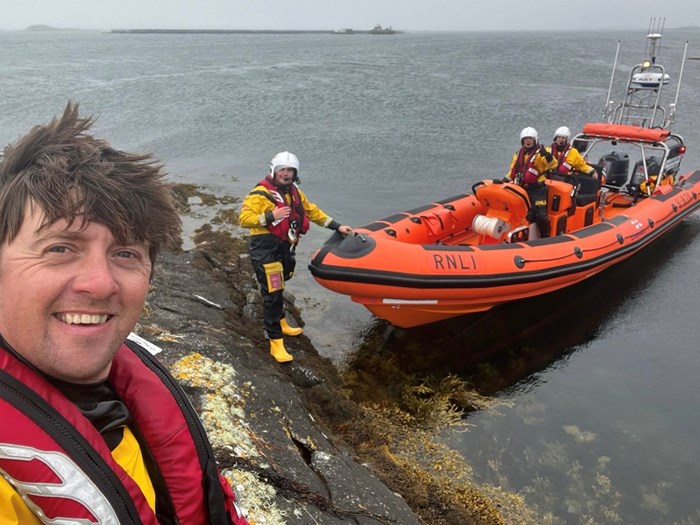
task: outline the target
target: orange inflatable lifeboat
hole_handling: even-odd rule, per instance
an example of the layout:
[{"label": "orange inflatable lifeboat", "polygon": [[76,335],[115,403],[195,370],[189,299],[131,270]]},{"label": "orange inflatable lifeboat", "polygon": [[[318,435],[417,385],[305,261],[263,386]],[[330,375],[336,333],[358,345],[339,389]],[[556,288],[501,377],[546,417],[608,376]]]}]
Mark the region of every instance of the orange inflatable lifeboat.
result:
[{"label": "orange inflatable lifeboat", "polygon": [[676,186],[662,185],[649,197],[635,201],[629,194],[599,191],[597,200],[582,204],[576,204],[575,186],[567,182],[549,181],[549,216],[556,234],[544,239],[528,239],[529,229],[524,216],[529,205],[526,193],[518,186],[485,181],[475,186],[473,194],[459,195],[391,216],[355,230],[354,234],[344,238],[337,233],[313,256],[309,269],[316,280],[326,288],[347,295],[379,317],[399,327],[412,327],[463,314],[486,310],[500,303],[545,293],[579,282],[632,255],[665,233],[699,208],[700,170],[680,178]]},{"label": "orange inflatable lifeboat", "polygon": [[[700,170],[678,175],[686,148],[682,138],[670,131],[676,103],[667,112],[660,104],[663,82],[650,88],[636,79],[661,67],[653,57],[632,68],[623,101],[615,107],[608,94],[606,122],[586,124],[572,142],[596,172],[595,177],[574,173],[549,179],[547,210],[551,226],[551,237],[535,239],[527,219],[530,204],[526,190],[515,184],[490,179],[473,185],[472,192],[444,199],[373,222],[344,238],[336,233],[313,255],[309,268],[318,283],[363,305],[377,316],[401,327],[412,327],[463,314],[485,310],[502,303],[549,292],[577,283],[635,254],[672,229],[700,207]],[[661,35],[654,32],[650,48],[653,55]]]}]

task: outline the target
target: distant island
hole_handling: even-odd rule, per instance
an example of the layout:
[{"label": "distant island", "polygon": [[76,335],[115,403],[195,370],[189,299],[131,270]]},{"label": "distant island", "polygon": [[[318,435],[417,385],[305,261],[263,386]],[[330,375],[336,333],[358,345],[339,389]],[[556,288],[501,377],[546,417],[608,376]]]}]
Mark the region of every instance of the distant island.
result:
[{"label": "distant island", "polygon": [[72,28],[61,28],[53,27],[48,25],[40,24],[32,25],[25,28],[25,31],[43,32],[62,31],[97,31],[95,30],[84,29]]},{"label": "distant island", "polygon": [[51,26],[40,24],[36,25],[33,25],[29,26],[24,30],[29,31],[57,31],[61,29],[59,29]]},{"label": "distant island", "polygon": [[281,30],[261,29],[257,30],[251,29],[112,29],[110,33],[135,34],[356,34],[391,35],[403,32],[394,30],[390,27],[383,28],[380,24],[369,30],[355,30],[351,29],[331,30]]}]

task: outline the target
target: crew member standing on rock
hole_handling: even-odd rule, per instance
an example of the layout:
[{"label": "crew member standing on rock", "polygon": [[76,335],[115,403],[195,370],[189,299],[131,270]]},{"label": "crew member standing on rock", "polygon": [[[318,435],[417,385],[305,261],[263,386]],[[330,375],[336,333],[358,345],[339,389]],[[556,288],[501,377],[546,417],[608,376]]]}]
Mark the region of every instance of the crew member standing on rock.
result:
[{"label": "crew member standing on rock", "polygon": [[300,163],[296,155],[286,151],[274,155],[271,161],[269,174],[254,187],[244,200],[238,221],[242,227],[250,228],[250,256],[263,297],[264,328],[270,341],[270,353],[280,364],[294,360],[284,346],[283,335],[297,336],[302,333],[302,328],[290,326],[285,319],[283,293],[285,283],[293,276],[295,265],[295,249],[300,236],[307,233],[310,221],[346,236],[352,231],[351,227],[338,223],[307,199],[306,195],[298,188]]},{"label": "crew member standing on rock", "polygon": [[171,191],[162,179],[165,174],[151,156],[122,152],[87,133],[94,119],[78,117],[78,105],[69,102],[62,117],[37,127],[5,149],[0,169],[0,523],[30,525],[53,523],[248,525],[235,506],[232,489],[217,471],[212,449],[196,412],[172,376],[149,352],[149,343],[131,334],[141,314],[158,252],[179,242],[180,222]]}]

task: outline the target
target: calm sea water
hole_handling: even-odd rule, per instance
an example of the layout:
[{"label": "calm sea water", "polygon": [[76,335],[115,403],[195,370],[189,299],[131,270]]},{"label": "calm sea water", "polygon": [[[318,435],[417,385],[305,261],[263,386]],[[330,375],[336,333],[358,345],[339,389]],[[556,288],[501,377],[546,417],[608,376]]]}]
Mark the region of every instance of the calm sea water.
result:
[{"label": "calm sea water", "polygon": [[[94,132],[124,149],[152,151],[165,162],[173,180],[198,183],[218,193],[242,196],[265,172],[271,155],[286,148],[301,156],[303,189],[331,215],[356,227],[392,213],[467,190],[476,180],[504,175],[523,126],[535,125],[545,143],[560,124],[578,130],[585,121],[601,119],[617,42],[622,41],[616,85],[624,82],[630,67],[643,59],[644,29],[637,32],[487,33],[419,33],[380,37],[365,35],[122,35],[92,32],[0,32],[0,143],[6,143],[62,110],[68,98],[80,102],[84,112],[100,116]],[[691,219],[645,253],[573,290],[416,330],[388,332],[385,349],[422,370],[462,373],[503,403],[497,410],[470,414],[471,431],[444,437],[474,463],[476,480],[520,492],[552,523],[700,524],[697,488],[700,484],[699,356],[696,343],[700,289],[695,272],[700,254],[700,217]],[[337,297],[315,285],[303,264],[329,235],[315,228],[300,247],[300,273],[291,283],[307,323],[306,331],[322,352],[340,364],[371,334],[387,328],[345,297]],[[674,128],[689,144],[685,169],[700,168],[700,61],[687,62]],[[700,31],[673,30],[664,34],[661,60],[673,75],[678,73],[683,43],[690,40],[689,56],[700,56]],[[496,349],[476,367],[462,357]]]}]

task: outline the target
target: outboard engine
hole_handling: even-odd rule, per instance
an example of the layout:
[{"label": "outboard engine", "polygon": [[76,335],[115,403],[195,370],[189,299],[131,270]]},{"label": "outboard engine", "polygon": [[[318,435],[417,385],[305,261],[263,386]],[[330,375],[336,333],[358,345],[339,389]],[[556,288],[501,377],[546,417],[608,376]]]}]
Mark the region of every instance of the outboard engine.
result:
[{"label": "outboard engine", "polygon": [[[630,184],[633,189],[639,190],[641,186],[646,180],[643,161],[641,159],[635,163]],[[660,171],[660,163],[658,158],[654,156],[646,157],[647,177],[656,179]]]},{"label": "outboard engine", "polygon": [[614,151],[602,157],[601,158],[598,163],[606,173],[606,184],[619,187],[623,186],[627,181],[629,170],[629,154],[621,154]]}]

